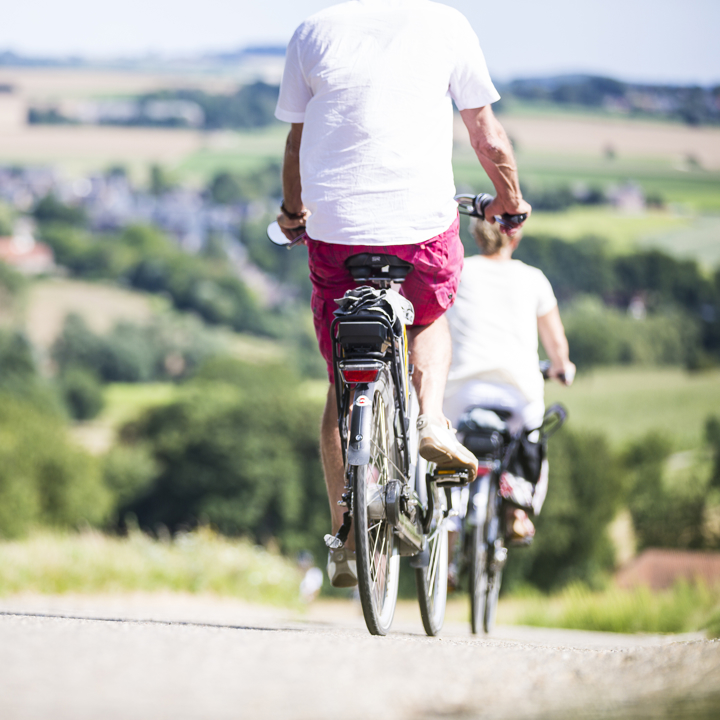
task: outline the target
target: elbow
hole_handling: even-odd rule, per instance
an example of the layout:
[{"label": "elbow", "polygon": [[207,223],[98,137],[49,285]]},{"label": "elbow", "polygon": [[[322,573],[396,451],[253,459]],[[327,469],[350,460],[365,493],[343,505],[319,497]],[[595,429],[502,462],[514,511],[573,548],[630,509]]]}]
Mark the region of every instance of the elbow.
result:
[{"label": "elbow", "polygon": [[487,158],[494,163],[501,161],[506,157],[507,153],[501,138],[497,135],[493,133],[480,135],[473,138],[472,145],[477,155]]}]

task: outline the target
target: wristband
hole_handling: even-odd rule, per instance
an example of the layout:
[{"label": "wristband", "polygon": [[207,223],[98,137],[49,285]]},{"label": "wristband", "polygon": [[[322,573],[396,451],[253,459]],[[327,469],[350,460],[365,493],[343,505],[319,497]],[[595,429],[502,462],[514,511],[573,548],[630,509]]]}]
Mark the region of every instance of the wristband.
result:
[{"label": "wristband", "polygon": [[284,203],[282,199],[280,207],[281,212],[290,220],[301,220],[305,218],[307,211],[303,210],[298,213],[292,213],[287,210]]}]

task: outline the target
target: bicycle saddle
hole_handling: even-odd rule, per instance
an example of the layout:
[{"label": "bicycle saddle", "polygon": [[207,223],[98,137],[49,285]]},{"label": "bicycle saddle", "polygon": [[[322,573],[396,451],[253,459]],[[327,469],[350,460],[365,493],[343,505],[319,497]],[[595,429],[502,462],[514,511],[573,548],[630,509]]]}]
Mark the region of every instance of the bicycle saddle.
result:
[{"label": "bicycle saddle", "polygon": [[491,407],[475,406],[465,411],[458,422],[458,432],[476,432],[482,430],[489,430],[503,432],[507,430],[507,421],[512,414],[506,409]]},{"label": "bicycle saddle", "polygon": [[397,282],[403,282],[405,278],[414,268],[413,264],[403,260],[393,255],[380,253],[361,253],[350,257],[344,262],[354,280],[362,282],[382,281]]}]

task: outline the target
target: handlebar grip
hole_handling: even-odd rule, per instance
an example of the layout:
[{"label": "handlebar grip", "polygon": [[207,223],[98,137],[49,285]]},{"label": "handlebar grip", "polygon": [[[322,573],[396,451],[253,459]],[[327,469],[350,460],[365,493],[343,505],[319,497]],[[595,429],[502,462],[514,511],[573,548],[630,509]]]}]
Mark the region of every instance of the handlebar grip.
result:
[{"label": "handlebar grip", "polygon": [[[485,219],[485,212],[487,208],[496,198],[488,193],[481,193],[475,197],[474,204],[475,211],[480,218]],[[501,216],[495,216],[495,220],[501,224],[514,226],[522,224],[527,218],[528,214],[520,214],[512,215],[505,213]]]},{"label": "handlebar grip", "polygon": [[516,225],[519,225],[526,221],[528,216],[529,215],[525,214],[510,215],[506,213],[507,214],[503,214],[502,219],[509,223]]}]

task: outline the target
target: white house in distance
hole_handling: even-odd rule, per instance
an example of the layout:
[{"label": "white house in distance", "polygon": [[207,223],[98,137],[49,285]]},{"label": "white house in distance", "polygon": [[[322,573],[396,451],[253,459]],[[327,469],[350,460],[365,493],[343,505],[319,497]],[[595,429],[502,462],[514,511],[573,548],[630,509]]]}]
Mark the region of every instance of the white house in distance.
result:
[{"label": "white house in distance", "polygon": [[20,272],[27,275],[38,275],[53,272],[56,268],[52,249],[44,243],[35,241],[32,232],[32,228],[29,222],[21,219],[17,220],[12,237],[0,237],[0,260]]}]

